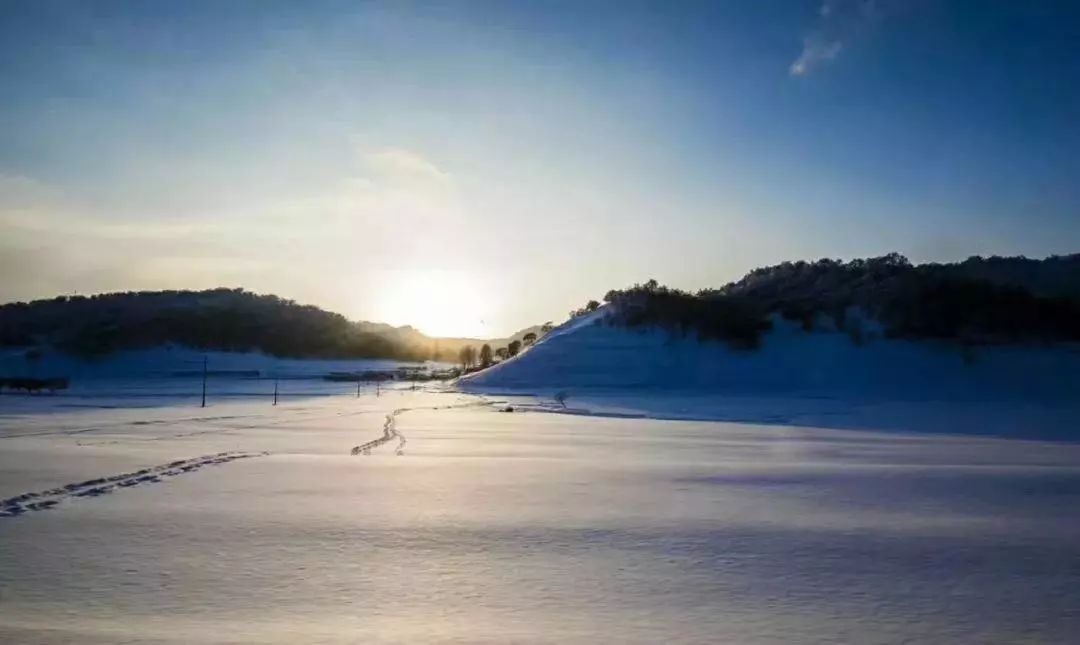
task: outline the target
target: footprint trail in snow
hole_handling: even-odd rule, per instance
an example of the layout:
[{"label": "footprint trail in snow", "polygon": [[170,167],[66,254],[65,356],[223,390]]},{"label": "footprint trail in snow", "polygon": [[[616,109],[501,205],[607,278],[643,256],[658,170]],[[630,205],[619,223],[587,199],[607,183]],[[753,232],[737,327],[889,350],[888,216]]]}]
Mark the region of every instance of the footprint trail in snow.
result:
[{"label": "footprint trail in snow", "polygon": [[353,447],[350,452],[351,455],[369,455],[372,450],[396,438],[399,442],[395,452],[398,456],[404,455],[404,448],[407,441],[405,436],[396,429],[396,417],[403,413],[416,410],[433,410],[463,408],[490,405],[486,400],[452,405],[405,408],[399,408],[386,415],[383,428],[383,435],[375,439]]},{"label": "footprint trail in snow", "polygon": [[207,466],[218,465],[241,459],[265,456],[267,452],[248,452],[228,451],[210,455],[174,461],[162,465],[145,468],[132,472],[96,478],[43,491],[26,493],[5,499],[0,500],[0,518],[16,517],[27,512],[46,510],[54,507],[62,502],[78,498],[95,497],[111,493],[117,490],[145,484],[160,482],[168,478],[196,471]]}]

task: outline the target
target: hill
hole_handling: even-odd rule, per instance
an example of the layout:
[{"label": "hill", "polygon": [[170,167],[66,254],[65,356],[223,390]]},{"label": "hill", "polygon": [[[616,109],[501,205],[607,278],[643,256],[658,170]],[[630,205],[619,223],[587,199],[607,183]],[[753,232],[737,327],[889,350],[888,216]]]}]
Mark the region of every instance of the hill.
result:
[{"label": "hill", "polygon": [[47,300],[0,305],[0,347],[52,347],[73,355],[89,357],[106,355],[119,350],[142,349],[171,344],[201,349],[239,352],[258,351],[275,356],[299,358],[384,358],[404,360],[455,360],[464,341],[431,338],[412,328],[365,322],[352,322],[341,315],[270,295],[259,295],[240,289],[223,288],[201,291],[169,291],[112,293],[89,296],[63,296]]},{"label": "hill", "polygon": [[878,395],[925,398],[1036,397],[1068,398],[1078,396],[1076,375],[1080,373],[1080,307],[1063,275],[1077,269],[1078,256],[1043,260],[971,260],[959,264],[914,266],[896,254],[867,260],[795,262],[759,269],[724,287],[691,294],[649,282],[606,294],[604,305],[593,302],[519,356],[461,380],[465,388],[547,391],[568,388],[688,389],[718,391]]},{"label": "hill", "polygon": [[737,282],[692,294],[659,285],[654,281],[608,292],[604,301],[616,305],[612,323],[629,326],[656,325],[683,333],[693,331],[702,339],[724,340],[737,347],[752,348],[770,327],[772,314],[800,323],[807,331],[820,326],[847,331],[857,343],[868,319],[890,338],[951,340],[967,344],[1080,341],[1080,300],[1075,291],[1080,275],[1080,255],[1033,260],[1021,258],[972,258],[962,263],[913,265],[898,253],[881,257],[844,262],[828,259],[811,262],[789,262],[754,270]]}]

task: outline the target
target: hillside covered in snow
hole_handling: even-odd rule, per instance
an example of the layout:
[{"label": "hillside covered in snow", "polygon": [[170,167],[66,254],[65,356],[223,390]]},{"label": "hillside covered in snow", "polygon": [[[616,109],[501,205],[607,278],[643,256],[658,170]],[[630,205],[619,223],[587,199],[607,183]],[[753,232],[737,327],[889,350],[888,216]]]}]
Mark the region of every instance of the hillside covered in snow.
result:
[{"label": "hillside covered in snow", "polygon": [[756,349],[739,349],[718,341],[704,341],[655,326],[631,328],[615,323],[616,309],[610,304],[559,327],[519,356],[461,379],[465,389],[525,390],[529,391],[629,389],[714,391],[736,394],[764,393],[826,396],[867,395],[907,398],[1080,398],[1080,348],[1074,345],[1004,345],[966,347],[947,342],[892,339],[872,330],[856,344],[846,332],[831,330],[808,331],[777,316]]},{"label": "hillside covered in snow", "polygon": [[723,288],[691,294],[649,283],[606,294],[604,306],[588,306],[519,356],[462,379],[461,387],[476,391],[675,391],[813,397],[873,397],[891,400],[1078,400],[1080,393],[1080,308],[1062,275],[1077,269],[1077,256],[1039,261],[1013,259],[968,261],[960,264],[913,266],[899,255],[866,260],[787,263],[759,270]]}]

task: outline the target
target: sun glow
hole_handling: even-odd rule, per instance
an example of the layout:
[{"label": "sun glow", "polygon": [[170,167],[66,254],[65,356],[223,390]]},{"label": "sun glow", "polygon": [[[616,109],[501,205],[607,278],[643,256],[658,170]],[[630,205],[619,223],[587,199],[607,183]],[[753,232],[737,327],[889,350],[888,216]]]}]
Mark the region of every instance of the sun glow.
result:
[{"label": "sun glow", "polygon": [[467,275],[461,272],[436,270],[432,271],[404,272],[396,273],[380,291],[379,318],[395,325],[411,325],[429,336],[446,337],[484,337],[489,335],[484,319],[485,301],[480,291]]}]

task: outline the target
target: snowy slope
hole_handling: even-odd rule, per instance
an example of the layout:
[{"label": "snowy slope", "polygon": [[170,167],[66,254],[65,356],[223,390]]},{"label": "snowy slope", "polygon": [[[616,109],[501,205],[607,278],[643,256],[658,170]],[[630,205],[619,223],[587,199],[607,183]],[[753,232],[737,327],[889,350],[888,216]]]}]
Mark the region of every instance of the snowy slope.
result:
[{"label": "snowy slope", "polygon": [[675,336],[660,329],[625,329],[606,324],[607,306],[592,314],[575,319],[551,332],[527,352],[494,367],[462,379],[459,386],[469,391],[638,390],[717,392],[736,394],[794,394],[808,396],[867,396],[909,400],[946,400],[960,398],[971,400],[1080,400],[1080,348],[1073,346],[1021,346],[980,347],[966,352],[956,344],[889,340],[878,337],[858,346],[844,333],[820,331],[807,332],[778,318],[758,351],[733,350],[725,344]]}]

